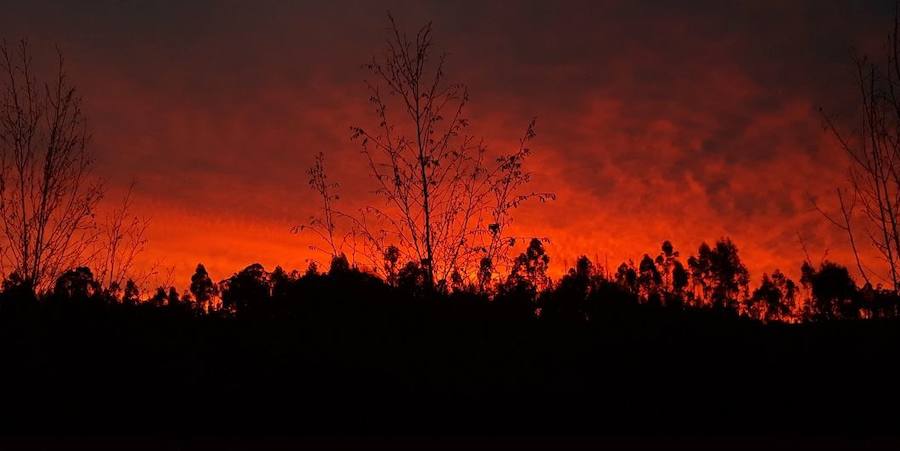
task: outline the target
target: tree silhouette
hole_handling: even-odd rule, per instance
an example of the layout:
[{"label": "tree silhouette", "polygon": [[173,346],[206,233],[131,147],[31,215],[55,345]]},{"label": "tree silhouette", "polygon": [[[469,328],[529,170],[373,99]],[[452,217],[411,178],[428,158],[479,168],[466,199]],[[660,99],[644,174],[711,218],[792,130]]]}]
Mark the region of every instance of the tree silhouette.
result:
[{"label": "tree silhouette", "polygon": [[319,269],[318,264],[315,260],[310,260],[308,263],[307,268],[304,274],[304,275],[309,276],[315,276],[319,274]]},{"label": "tree silhouette", "polygon": [[92,181],[90,175],[92,160],[87,148],[88,136],[86,120],[81,109],[81,100],[67,78],[62,55],[58,55],[56,74],[48,81],[39,81],[33,70],[32,60],[27,43],[23,40],[13,50],[4,43],[0,47],[0,70],[3,76],[0,94],[0,215],[2,223],[0,234],[5,241],[0,248],[0,265],[5,273],[15,272],[24,286],[40,291],[65,270],[81,263],[87,249],[96,237],[93,219],[94,209],[102,194],[99,184]]},{"label": "tree silhouette", "polygon": [[324,153],[320,152],[315,156],[314,165],[307,170],[309,178],[308,182],[311,189],[313,189],[321,200],[321,216],[310,216],[309,224],[296,227],[295,230],[300,231],[308,229],[314,232],[320,240],[325,243],[326,249],[321,248],[317,245],[312,245],[311,249],[326,253],[331,259],[343,253],[343,248],[346,237],[342,238],[337,236],[337,218],[344,215],[336,209],[335,204],[340,198],[337,192],[339,184],[330,181],[328,177],[325,157]]},{"label": "tree silhouette", "polygon": [[546,254],[542,240],[535,238],[529,242],[529,246],[514,260],[511,271],[501,288],[494,302],[501,308],[515,316],[531,316],[535,311],[537,296],[540,291],[549,287],[551,282],[547,272],[551,258]]},{"label": "tree silhouette", "polygon": [[464,85],[447,81],[444,69],[446,53],[434,58],[431,24],[424,25],[412,39],[400,30],[390,14],[391,32],[384,53],[376,57],[366,66],[376,79],[367,83],[378,126],[373,129],[352,127],[352,137],[360,143],[378,192],[387,204],[383,207],[371,206],[367,209],[384,227],[373,233],[363,220],[354,221],[380,260],[385,248],[383,241],[386,237],[398,247],[404,260],[414,260],[424,273],[426,291],[432,291],[438,280],[446,281],[455,272],[464,277],[476,273],[483,256],[495,261],[503,251],[500,247],[510,245],[503,230],[509,222],[509,212],[529,198],[549,199],[552,195],[541,193],[522,194],[518,189],[530,179],[522,165],[530,152],[525,144],[534,137],[533,121],[529,126],[517,152],[497,158],[495,165],[489,166],[485,145],[464,133],[470,122],[462,115],[469,93]]},{"label": "tree silhouette", "polygon": [[806,261],[801,268],[802,276],[801,281],[802,285],[811,290],[811,304],[807,314],[808,319],[824,320],[843,319],[854,319],[859,317],[859,309],[858,294],[856,286],[846,267],[826,260],[816,269]]},{"label": "tree silhouette", "polygon": [[536,290],[541,290],[549,287],[551,282],[547,272],[549,267],[550,257],[546,253],[542,240],[536,238],[532,238],[524,252],[517,257],[514,261],[507,283],[518,284],[523,282],[533,286]]},{"label": "tree silhouette", "polygon": [[31,286],[25,282],[21,276],[16,272],[13,272],[2,280],[2,290],[4,294],[8,295],[7,297],[29,301],[37,299]]},{"label": "tree silhouette", "polygon": [[759,287],[754,290],[752,295],[747,301],[747,311],[752,316],[767,322],[779,320],[783,321],[788,320],[795,306],[795,300],[797,288],[794,282],[787,277],[781,271],[777,270],[770,276],[764,273]]},{"label": "tree silhouette", "polygon": [[672,265],[672,295],[666,303],[675,306],[679,306],[687,302],[692,302],[691,293],[685,291],[689,283],[689,274],[682,263],[676,259]]},{"label": "tree silhouette", "polygon": [[615,277],[616,282],[631,293],[636,295],[639,294],[638,275],[637,271],[634,267],[633,261],[623,262],[617,269]]},{"label": "tree silhouette", "polygon": [[245,268],[231,277],[221,282],[220,288],[223,307],[232,311],[243,312],[260,307],[267,301],[271,293],[270,278],[269,274],[260,263],[255,263]]},{"label": "tree silhouette", "polygon": [[640,288],[640,292],[643,298],[649,303],[656,305],[661,304],[660,294],[660,290],[662,283],[662,276],[658,270],[655,262],[649,255],[645,254],[639,264],[637,281]]},{"label": "tree silhouette", "polygon": [[129,279],[126,282],[122,298],[122,302],[127,305],[131,306],[136,305],[140,302],[140,290],[136,283],[133,280]]},{"label": "tree silhouette", "polygon": [[136,259],[145,249],[148,242],[147,233],[149,226],[149,220],[136,215],[132,211],[133,194],[134,184],[131,184],[124,195],[121,204],[106,215],[99,225],[99,235],[96,243],[98,248],[97,269],[99,283],[108,289],[120,287],[124,284],[133,269]]},{"label": "tree silhouette", "polygon": [[212,300],[217,294],[217,287],[210,277],[205,267],[202,263],[198,263],[194,274],[192,275],[189,290],[201,310],[208,311],[211,305]]},{"label": "tree silhouette", "polygon": [[169,287],[169,289],[166,298],[167,305],[173,307],[179,306],[182,302],[182,298],[179,296],[178,291],[175,287]]},{"label": "tree silhouette", "polygon": [[900,153],[900,87],[900,17],[895,13],[893,30],[886,46],[889,50],[885,61],[879,62],[863,56],[854,58],[856,73],[856,91],[859,97],[852,129],[847,130],[837,124],[831,116],[822,111],[827,128],[849,158],[849,189],[836,188],[839,215],[830,214],[813,201],[814,206],[834,225],[846,233],[860,275],[866,284],[872,284],[869,272],[877,272],[863,262],[856,234],[863,233],[887,269],[886,278],[894,292],[900,292],[900,175],[900,162],[897,157]]},{"label": "tree silhouette", "polygon": [[399,271],[397,277],[397,286],[402,290],[416,297],[421,297],[425,295],[427,273],[415,262],[407,262]]},{"label": "tree silhouette", "polygon": [[576,261],[575,266],[568,271],[566,275],[562,277],[556,286],[552,296],[547,296],[547,300],[541,307],[541,318],[571,320],[583,320],[588,319],[589,315],[588,299],[595,287],[600,281],[593,264],[586,256],[580,256]]},{"label": "tree silhouette", "polygon": [[689,282],[689,276],[683,265],[679,259],[679,252],[675,250],[671,242],[667,240],[661,244],[661,253],[656,257],[655,262],[659,273],[661,277],[662,287],[666,305],[677,306],[681,306],[684,302],[684,290],[687,286]]},{"label": "tree silhouette", "polygon": [[167,305],[169,296],[167,291],[165,287],[160,286],[156,290],[154,294],[148,301],[149,304],[155,307],[162,307]]},{"label": "tree silhouette", "polygon": [[399,270],[398,266],[400,257],[401,256],[400,251],[396,246],[391,245],[385,250],[384,257],[384,268],[386,281],[389,285],[396,286],[397,284],[398,270]]},{"label": "tree silhouette", "polygon": [[525,135],[519,140],[519,149],[510,155],[502,155],[496,159],[497,165],[486,177],[490,201],[486,201],[490,211],[487,227],[479,227],[475,233],[481,237],[482,244],[476,247],[481,257],[478,261],[477,276],[479,287],[483,290],[489,286],[495,271],[510,267],[509,253],[519,239],[509,234],[509,228],[513,221],[512,212],[524,202],[530,199],[538,199],[541,203],[556,199],[555,193],[545,192],[530,192],[522,193],[521,188],[531,180],[531,173],[524,169],[524,164],[530,154],[529,142],[535,138],[535,119],[528,124]]},{"label": "tree silhouette", "polygon": [[489,295],[493,293],[492,281],[495,269],[493,259],[486,257],[482,257],[479,263],[477,275],[478,291]]},{"label": "tree silhouette", "polygon": [[273,299],[284,300],[288,299],[292,293],[293,287],[299,277],[299,276],[296,270],[287,273],[281,266],[277,266],[270,275],[271,295]]},{"label": "tree silhouette", "polygon": [[351,271],[351,266],[345,254],[341,254],[336,256],[332,257],[328,271],[329,275],[336,275],[345,274]]},{"label": "tree silhouette", "polygon": [[730,239],[726,238],[716,242],[715,248],[711,248],[704,242],[698,249],[698,255],[690,257],[688,261],[693,281],[700,286],[703,299],[715,309],[730,311],[736,311],[741,297],[746,297],[749,283],[749,272],[739,258],[737,248]]},{"label": "tree silhouette", "polygon": [[100,293],[101,289],[100,284],[94,278],[93,274],[89,268],[85,267],[80,267],[67,271],[58,277],[55,283],[53,291],[54,297],[60,300],[84,300],[89,299]]}]

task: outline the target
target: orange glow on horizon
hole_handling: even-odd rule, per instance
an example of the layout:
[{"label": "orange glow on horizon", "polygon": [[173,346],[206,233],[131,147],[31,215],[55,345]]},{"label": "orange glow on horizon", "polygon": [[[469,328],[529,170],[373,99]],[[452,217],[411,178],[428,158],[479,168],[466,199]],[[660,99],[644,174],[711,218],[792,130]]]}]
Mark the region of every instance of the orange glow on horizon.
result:
[{"label": "orange glow on horizon", "polygon": [[[516,235],[549,237],[552,275],[559,276],[582,254],[613,269],[623,261],[657,253],[662,240],[671,240],[686,260],[701,242],[731,237],[756,284],[763,273],[778,268],[796,280],[804,255],[798,236],[802,236],[813,260],[826,258],[853,266],[843,235],[811,208],[810,195],[828,205],[833,188],[844,181],[846,160],[820,122],[819,106],[843,112],[854,92],[844,48],[850,43],[872,49],[875,13],[833,9],[809,10],[791,5],[739,14],[714,8],[695,15],[677,8],[660,12],[637,6],[569,8],[550,14],[535,6],[509,12],[508,7],[487,6],[476,15],[460,14],[461,5],[418,5],[402,7],[401,23],[408,28],[433,18],[438,47],[451,51],[447,76],[470,85],[469,116],[475,136],[483,136],[491,149],[512,149],[530,118],[537,116],[537,137],[532,144],[532,189],[557,193],[556,202],[526,204],[515,215]],[[335,6],[283,5],[278,13],[231,4],[220,13],[189,10],[154,21],[121,5],[107,17],[93,17],[92,32],[41,26],[38,21],[9,24],[9,33],[30,35],[37,49],[61,42],[90,119],[98,173],[106,180],[111,200],[135,179],[136,212],[151,219],[149,248],[140,258],[140,268],[171,267],[174,286],[185,288],[197,262],[203,262],[218,281],[254,262],[302,271],[315,253],[309,249],[313,236],[291,233],[291,227],[307,222],[318,206],[305,172],[317,152],[326,152],[333,180],[341,182],[341,208],[349,212],[373,200],[373,186],[348,128],[372,121],[360,65],[381,49],[384,30],[382,5]],[[814,26],[798,19],[816,13]],[[721,17],[733,19],[724,29]]]}]

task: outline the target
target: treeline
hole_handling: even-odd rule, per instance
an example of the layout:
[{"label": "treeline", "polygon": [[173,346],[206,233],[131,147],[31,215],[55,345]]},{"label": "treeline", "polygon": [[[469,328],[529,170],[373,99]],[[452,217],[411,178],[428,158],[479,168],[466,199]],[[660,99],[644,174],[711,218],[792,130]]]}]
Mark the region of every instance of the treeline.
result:
[{"label": "treeline", "polygon": [[257,262],[216,283],[202,264],[198,264],[187,290],[181,292],[173,286],[163,286],[144,294],[130,278],[121,288],[115,281],[105,287],[86,266],[65,271],[46,292],[38,294],[14,273],[2,283],[2,303],[45,303],[88,302],[180,310],[193,315],[231,316],[270,313],[276,309],[302,303],[310,297],[330,298],[326,285],[337,282],[356,286],[361,296],[375,298],[379,301],[401,298],[423,303],[444,301],[474,308],[470,313],[505,319],[591,321],[612,310],[625,310],[638,306],[651,309],[708,311],[720,316],[745,317],[767,323],[896,318],[900,309],[900,297],[894,291],[867,284],[859,288],[846,267],[826,260],[816,267],[805,261],[798,284],[779,270],[763,275],[757,287],[751,291],[749,272],[739,257],[738,248],[730,239],[721,239],[712,246],[702,243],[695,254],[685,260],[668,240],[654,256],[646,253],[637,264],[628,260],[613,270],[599,266],[583,255],[558,281],[548,275],[550,258],[542,240],[532,239],[526,249],[512,261],[509,273],[503,278],[484,276],[468,282],[456,273],[429,288],[425,271],[415,261],[399,265],[397,253],[390,249],[384,254],[384,265],[379,272],[351,265],[345,255],[334,256],[327,271],[320,271],[314,262],[303,272],[277,267],[270,272]]},{"label": "treeline", "polygon": [[[367,127],[351,126],[351,139],[358,142],[380,201],[352,213],[339,209],[338,185],[327,174],[324,154],[318,154],[307,174],[322,211],[294,229],[313,238],[311,247],[330,255],[330,267],[323,273],[314,264],[302,272],[253,264],[216,283],[200,263],[184,292],[167,285],[145,293],[130,276],[136,257],[146,246],[147,221],[130,213],[131,190],[105,220],[97,220],[97,208],[104,191],[91,174],[91,154],[86,146],[88,130],[74,86],[69,86],[60,54],[56,73],[42,83],[25,82],[40,77],[32,71],[28,44],[0,45],[0,71],[8,81],[0,93],[0,103],[25,106],[0,110],[0,183],[0,269],[4,302],[41,303],[77,301],[177,309],[196,315],[232,316],[270,310],[270,306],[302,302],[329,294],[307,292],[305,286],[352,275],[346,282],[376,287],[389,299],[459,300],[503,318],[592,322],[604,311],[642,306],[677,311],[702,311],[772,323],[891,318],[900,316],[900,242],[896,211],[867,211],[869,218],[880,218],[868,234],[885,238],[876,244],[889,268],[888,287],[872,284],[873,276],[861,260],[852,230],[853,202],[838,191],[842,220],[824,215],[847,233],[862,286],[857,285],[846,267],[832,262],[803,262],[798,282],[777,270],[760,278],[754,289],[734,243],[728,239],[702,245],[686,259],[668,241],[636,262],[628,260],[615,268],[602,267],[583,256],[556,281],[548,275],[550,259],[542,239],[532,239],[518,257],[513,247],[523,239],[512,235],[513,213],[526,202],[556,200],[555,193],[530,188],[529,145],[536,136],[534,119],[529,122],[515,149],[506,152],[491,150],[468,133],[469,121],[463,113],[469,100],[465,85],[448,81],[444,72],[444,57],[434,59],[431,24],[408,36],[389,15],[391,32],[385,49],[365,66],[374,80],[366,83],[373,115]],[[886,167],[876,174],[876,200],[856,194],[862,204],[892,206],[900,185],[883,189],[882,173],[896,173],[897,152],[872,155],[866,167]],[[881,120],[867,126],[872,142],[897,143],[891,123]],[[343,250],[350,246],[367,260],[365,266],[348,261]],[[881,109],[900,112],[896,99],[881,105]]]},{"label": "treeline", "polygon": [[558,281],[547,276],[550,259],[540,239],[515,258],[511,273],[482,288],[477,282],[440,282],[430,292],[416,263],[397,265],[387,278],[353,266],[345,257],[334,258],[327,270],[285,271],[254,264],[216,283],[200,264],[186,292],[165,286],[143,295],[132,282],[120,289],[101,286],[86,267],[67,271],[39,296],[8,279],[0,296],[0,359],[10,370],[0,374],[0,385],[9,388],[0,431],[228,432],[261,430],[307,434],[385,433],[596,434],[742,433],[755,434],[864,430],[897,431],[896,359],[900,330],[893,321],[847,319],[896,317],[895,296],[881,290],[856,287],[844,268],[828,263],[807,270],[799,285],[776,273],[752,291],[734,245],[725,239],[684,260],[667,244],[655,256],[608,271],[583,257]]}]

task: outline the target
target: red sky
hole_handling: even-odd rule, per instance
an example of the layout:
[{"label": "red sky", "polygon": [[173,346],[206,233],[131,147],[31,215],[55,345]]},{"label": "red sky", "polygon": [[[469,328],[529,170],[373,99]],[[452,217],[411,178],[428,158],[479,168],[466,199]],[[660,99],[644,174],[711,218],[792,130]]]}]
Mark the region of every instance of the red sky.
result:
[{"label": "red sky", "polygon": [[684,255],[694,252],[701,241],[731,236],[756,279],[777,267],[793,275],[804,258],[796,234],[803,234],[812,255],[851,264],[843,237],[812,210],[809,195],[826,198],[843,179],[846,162],[822,126],[819,106],[846,117],[854,95],[852,48],[877,54],[891,24],[891,2],[677,2],[664,6],[638,2],[331,2],[294,4],[286,2],[107,2],[26,2],[8,7],[0,20],[0,34],[7,39],[29,38],[38,54],[50,56],[54,43],[62,47],[89,114],[99,174],[106,179],[111,199],[135,179],[138,213],[151,217],[150,244],[142,264],[156,261],[175,268],[175,283],[184,287],[197,261],[205,263],[215,278],[223,278],[253,262],[304,269],[311,237],[289,233],[292,226],[306,222],[315,205],[305,172],[319,150],[326,153],[348,210],[370,201],[372,186],[348,128],[371,121],[361,65],[382,48],[389,9],[409,31],[432,19],[437,46],[450,52],[448,75],[470,87],[472,129],[494,149],[510,149],[532,116],[538,119],[533,161],[533,188],[557,192],[557,202],[522,207],[515,221],[521,233],[551,237],[551,265],[558,273],[580,253],[613,264],[659,250],[659,243],[669,238]]}]

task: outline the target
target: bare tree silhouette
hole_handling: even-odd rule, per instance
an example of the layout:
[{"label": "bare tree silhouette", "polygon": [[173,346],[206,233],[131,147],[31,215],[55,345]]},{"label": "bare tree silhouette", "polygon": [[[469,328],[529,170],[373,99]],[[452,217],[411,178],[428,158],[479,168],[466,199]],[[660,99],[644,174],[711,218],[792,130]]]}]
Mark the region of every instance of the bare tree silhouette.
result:
[{"label": "bare tree silhouette", "polygon": [[92,159],[87,149],[88,135],[86,120],[81,109],[81,99],[67,78],[63,58],[59,52],[56,74],[50,81],[39,81],[33,71],[32,60],[27,43],[21,40],[16,46],[0,45],[0,69],[4,78],[0,93],[0,215],[2,219],[2,268],[5,273],[15,272],[24,283],[35,290],[47,289],[52,280],[65,270],[75,267],[97,235],[94,220],[94,209],[102,194],[101,186],[90,179]]},{"label": "bare tree silhouette", "polygon": [[517,152],[497,159],[491,167],[484,143],[465,133],[469,123],[462,113],[469,99],[467,89],[463,84],[447,82],[444,69],[446,53],[434,58],[431,23],[425,25],[411,38],[401,31],[390,14],[391,34],[384,53],[373,58],[366,66],[376,80],[367,82],[378,125],[372,130],[352,126],[352,137],[360,143],[372,175],[377,182],[377,191],[387,204],[383,207],[371,206],[365,210],[385,226],[374,233],[370,227],[362,227],[362,238],[380,243],[369,246],[382,256],[387,246],[381,242],[388,240],[397,246],[405,259],[415,261],[424,272],[426,289],[433,289],[437,280],[446,281],[450,276],[467,277],[474,275],[483,258],[496,259],[504,250],[505,227],[510,223],[509,212],[527,198],[536,197],[545,200],[553,197],[548,193],[521,194],[517,190],[530,179],[522,164],[530,152],[525,144],[534,137],[533,121],[529,126]]},{"label": "bare tree silhouette", "polygon": [[[878,278],[889,281],[892,291],[900,291],[900,204],[900,95],[897,91],[900,84],[900,50],[898,32],[900,20],[895,12],[894,26],[890,39],[890,51],[885,62],[880,63],[863,56],[855,58],[858,96],[857,119],[859,126],[849,133],[843,129],[834,118],[822,111],[826,126],[850,159],[849,177],[850,190],[836,189],[840,216],[827,212],[814,202],[814,206],[833,224],[846,233],[860,275],[867,284],[871,284],[870,275],[875,274]],[[887,267],[887,276],[883,277],[863,261],[855,233],[863,233]],[[854,222],[858,217],[861,227],[854,227]]]},{"label": "bare tree silhouette", "polygon": [[149,219],[140,217],[132,212],[132,206],[134,185],[132,182],[122,199],[120,206],[108,213],[99,225],[98,256],[96,265],[98,282],[106,289],[114,293],[119,291],[133,270],[136,257],[144,251],[148,242],[147,233],[149,225]]},{"label": "bare tree silhouette", "polygon": [[343,254],[343,247],[347,238],[347,234],[343,238],[337,237],[337,218],[345,215],[335,208],[335,204],[340,198],[338,192],[339,184],[328,179],[325,156],[324,152],[319,152],[315,157],[314,164],[307,171],[309,178],[308,183],[321,200],[321,216],[312,215],[308,224],[295,227],[296,233],[307,229],[312,231],[325,246],[324,248],[316,244],[311,245],[310,249],[327,254],[333,259]]}]

